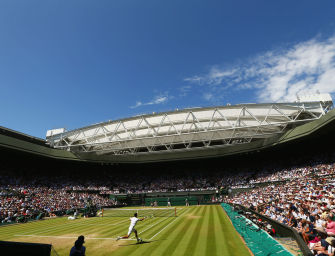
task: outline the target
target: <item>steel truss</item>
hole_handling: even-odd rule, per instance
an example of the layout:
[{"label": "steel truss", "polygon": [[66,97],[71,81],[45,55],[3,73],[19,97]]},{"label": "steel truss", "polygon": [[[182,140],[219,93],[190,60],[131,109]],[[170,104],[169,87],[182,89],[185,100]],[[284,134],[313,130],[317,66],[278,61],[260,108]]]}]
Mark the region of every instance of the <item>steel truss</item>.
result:
[{"label": "steel truss", "polygon": [[332,106],[332,102],[327,104],[320,102],[303,102],[298,103],[256,104],[246,104],[208,108],[196,108],[150,115],[145,115],[114,121],[106,122],[47,137],[47,141],[52,147],[77,152],[96,152],[96,154],[111,154],[116,155],[150,153],[160,151],[169,152],[179,150],[187,150],[195,148],[205,148],[248,143],[252,141],[265,139],[282,133],[290,127],[300,125],[320,118]]}]

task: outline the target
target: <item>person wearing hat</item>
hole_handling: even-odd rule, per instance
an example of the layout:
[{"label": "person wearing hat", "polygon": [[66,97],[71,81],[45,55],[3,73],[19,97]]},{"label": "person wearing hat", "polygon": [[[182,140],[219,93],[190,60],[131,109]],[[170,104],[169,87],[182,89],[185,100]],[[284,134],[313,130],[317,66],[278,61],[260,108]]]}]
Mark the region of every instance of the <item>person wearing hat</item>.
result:
[{"label": "person wearing hat", "polygon": [[77,240],[76,240],[74,245],[71,249],[70,254],[70,256],[85,256],[85,252],[86,250],[85,246],[82,245],[86,242],[84,240],[84,236],[80,235],[82,236],[79,236]]},{"label": "person wearing hat", "polygon": [[327,237],[327,238],[323,240],[323,238],[320,242],[316,243],[313,249],[313,250],[317,251],[317,255],[320,256],[334,256],[335,248],[335,238],[331,237]]}]

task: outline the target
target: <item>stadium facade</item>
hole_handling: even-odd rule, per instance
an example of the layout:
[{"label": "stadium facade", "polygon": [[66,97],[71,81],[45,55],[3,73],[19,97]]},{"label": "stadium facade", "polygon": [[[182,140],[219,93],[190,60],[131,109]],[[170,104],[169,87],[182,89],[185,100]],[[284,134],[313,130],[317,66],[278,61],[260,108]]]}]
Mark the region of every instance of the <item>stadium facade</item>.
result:
[{"label": "stadium facade", "polygon": [[295,102],[284,103],[243,104],[204,108],[196,108],[139,116],[97,124],[69,131],[62,129],[48,130],[46,140],[35,138],[2,127],[0,136],[0,147],[10,148],[45,156],[51,158],[108,163],[135,163],[169,161],[218,157],[256,151],[271,147],[307,136],[334,124],[335,115],[331,96],[327,94],[319,94],[314,96],[302,97]]}]

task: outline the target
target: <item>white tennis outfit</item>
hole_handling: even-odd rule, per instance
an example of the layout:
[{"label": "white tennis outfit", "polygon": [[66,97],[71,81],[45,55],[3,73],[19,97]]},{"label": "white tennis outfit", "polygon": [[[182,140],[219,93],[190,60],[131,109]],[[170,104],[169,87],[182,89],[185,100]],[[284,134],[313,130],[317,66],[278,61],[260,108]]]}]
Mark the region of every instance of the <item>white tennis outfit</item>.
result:
[{"label": "white tennis outfit", "polygon": [[139,220],[137,217],[134,217],[130,218],[130,220],[131,222],[129,227],[128,236],[133,232],[135,231],[135,228],[134,228],[136,224]]}]

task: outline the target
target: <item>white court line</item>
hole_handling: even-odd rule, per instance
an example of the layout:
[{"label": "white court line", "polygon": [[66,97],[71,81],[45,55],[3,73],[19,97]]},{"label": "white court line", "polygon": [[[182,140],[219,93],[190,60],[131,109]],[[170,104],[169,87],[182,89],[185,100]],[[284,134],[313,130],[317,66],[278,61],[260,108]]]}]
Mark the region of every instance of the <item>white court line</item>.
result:
[{"label": "white court line", "polygon": [[[79,237],[75,236],[46,236],[30,235],[15,235],[13,236],[24,237],[31,237],[46,238],[50,238],[67,239],[76,239]],[[109,237],[105,238],[93,237],[89,237],[85,236],[85,240],[89,240],[87,239],[94,240],[115,240],[118,238],[111,238]],[[125,240],[137,240],[135,239],[122,239]]]},{"label": "white court line", "polygon": [[[170,225],[178,219],[176,218],[171,222],[169,223],[158,232],[149,239],[150,240],[151,240],[159,234],[164,230]],[[187,210],[183,212],[179,217],[180,217],[186,213],[187,212],[189,212],[189,210]]]},{"label": "white court line", "polygon": [[140,234],[144,232],[154,226],[155,226],[160,223],[166,220],[167,219],[164,219],[151,225],[147,228],[143,230],[138,234]]},{"label": "white court line", "polygon": [[149,240],[151,240],[159,234],[171,224],[175,221],[178,219],[176,219],[174,220],[161,229],[161,230],[151,237]]}]

